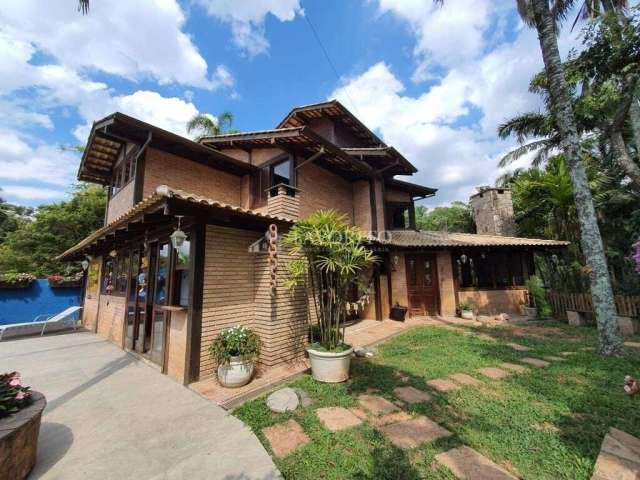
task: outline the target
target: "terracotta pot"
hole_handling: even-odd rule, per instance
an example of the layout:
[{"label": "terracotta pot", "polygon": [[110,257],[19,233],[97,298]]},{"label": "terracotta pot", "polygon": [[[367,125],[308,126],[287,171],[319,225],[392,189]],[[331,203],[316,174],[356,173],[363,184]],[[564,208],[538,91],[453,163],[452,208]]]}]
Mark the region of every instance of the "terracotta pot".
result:
[{"label": "terracotta pot", "polygon": [[46,399],[41,393],[32,391],[32,403],[28,406],[9,416],[0,419],[0,478],[22,480],[28,476],[36,463],[37,445],[42,413],[46,405]]},{"label": "terracotta pot", "polygon": [[346,381],[349,377],[349,371],[353,348],[340,352],[330,352],[320,351],[309,348],[307,350],[310,360],[313,378],[318,381],[326,383],[338,383]]},{"label": "terracotta pot", "polygon": [[253,359],[244,357],[231,357],[230,363],[218,366],[217,373],[219,383],[224,387],[229,388],[237,388],[245,385],[249,383],[254,372],[255,363]]}]

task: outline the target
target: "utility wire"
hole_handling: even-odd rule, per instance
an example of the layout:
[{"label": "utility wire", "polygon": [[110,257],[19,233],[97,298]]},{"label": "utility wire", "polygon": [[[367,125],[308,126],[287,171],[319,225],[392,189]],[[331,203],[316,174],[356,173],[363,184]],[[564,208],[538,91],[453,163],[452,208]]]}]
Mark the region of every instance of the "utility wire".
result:
[{"label": "utility wire", "polygon": [[[339,83],[341,81],[341,77],[338,71],[330,57],[327,50],[324,45],[316,29],[311,21],[308,11],[304,6],[301,0],[299,1],[304,10],[304,17],[311,30],[312,33],[315,39],[322,51],[327,62],[331,68],[336,77]],[[356,104],[351,97],[349,93],[349,86],[345,83],[343,88],[346,96],[351,104],[352,109],[359,115],[358,109]]]}]

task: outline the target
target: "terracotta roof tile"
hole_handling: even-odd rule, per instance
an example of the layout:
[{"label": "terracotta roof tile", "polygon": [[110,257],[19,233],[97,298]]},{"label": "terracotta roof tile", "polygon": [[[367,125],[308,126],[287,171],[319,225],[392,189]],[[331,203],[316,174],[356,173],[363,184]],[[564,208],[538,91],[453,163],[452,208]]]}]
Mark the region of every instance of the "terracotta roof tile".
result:
[{"label": "terracotta roof tile", "polygon": [[382,232],[374,243],[385,245],[400,247],[487,247],[495,246],[498,247],[502,246],[557,247],[566,247],[570,242],[552,240],[486,235],[429,231],[416,231],[397,230],[393,231]]}]

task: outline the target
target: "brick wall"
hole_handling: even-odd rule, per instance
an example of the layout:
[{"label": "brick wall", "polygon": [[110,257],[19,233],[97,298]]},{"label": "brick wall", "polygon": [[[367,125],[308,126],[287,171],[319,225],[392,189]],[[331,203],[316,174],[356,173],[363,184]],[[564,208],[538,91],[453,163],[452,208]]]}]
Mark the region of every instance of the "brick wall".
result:
[{"label": "brick wall", "polygon": [[100,295],[99,303],[98,326],[97,333],[101,336],[120,346],[123,346],[123,333],[126,304],[126,298],[118,296]]},{"label": "brick wall", "polygon": [[494,315],[502,313],[519,314],[521,310],[521,305],[524,304],[526,297],[526,289],[510,289],[506,290],[469,290],[459,291],[458,295],[460,302],[467,301],[472,301],[477,307],[478,313],[488,315]]},{"label": "brick wall", "polygon": [[[392,297],[392,304],[394,305],[397,303],[408,308],[408,301],[406,277],[406,270],[404,253],[400,252],[391,252],[391,259]],[[394,256],[398,258],[397,265],[394,261]]]},{"label": "brick wall", "polygon": [[298,170],[298,187],[300,190],[300,217],[305,218],[317,210],[323,210],[334,209],[346,215],[348,222],[353,223],[353,199],[351,182],[312,163],[308,163]]},{"label": "brick wall", "polygon": [[456,312],[456,306],[454,284],[451,255],[449,251],[439,251],[436,255],[438,271],[440,302],[440,313],[444,316],[453,316]]},{"label": "brick wall", "polygon": [[368,180],[359,180],[352,183],[353,197],[353,208],[354,224],[367,232],[372,230],[371,213],[371,206],[369,184]]},{"label": "brick wall", "polygon": [[134,181],[131,181],[121,189],[111,198],[109,199],[106,222],[109,223],[125,213],[134,205]]},{"label": "brick wall", "polygon": [[389,202],[411,202],[412,199],[411,194],[398,190],[391,189],[386,187],[385,194],[385,200]]},{"label": "brick wall", "polygon": [[220,170],[203,165],[175,155],[150,148],[146,155],[143,193],[144,197],[152,194],[159,185],[165,185],[234,205],[241,205],[242,177],[230,174]]}]

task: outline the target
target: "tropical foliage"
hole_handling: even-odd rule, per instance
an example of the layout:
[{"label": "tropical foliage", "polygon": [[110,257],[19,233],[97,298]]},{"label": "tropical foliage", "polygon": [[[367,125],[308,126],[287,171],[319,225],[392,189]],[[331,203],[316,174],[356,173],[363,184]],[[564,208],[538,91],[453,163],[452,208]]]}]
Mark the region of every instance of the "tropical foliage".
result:
[{"label": "tropical foliage", "polygon": [[475,226],[469,205],[463,202],[457,201],[448,206],[440,206],[432,209],[422,206],[417,206],[415,210],[416,226],[419,230],[434,231],[442,231],[466,233],[475,233]]},{"label": "tropical foliage", "polygon": [[80,184],[75,187],[71,200],[38,207],[31,221],[19,221],[16,229],[8,232],[0,242],[0,272],[27,272],[42,277],[53,274],[73,275],[81,269],[79,265],[66,263],[56,260],[57,256],[103,225],[106,200],[106,195],[102,187],[96,185]]},{"label": "tropical foliage", "polygon": [[374,264],[376,257],[364,244],[365,237],[359,229],[348,224],[346,218],[333,210],[316,212],[309,217],[298,222],[283,238],[284,244],[298,259],[291,262],[288,268],[289,272],[288,287],[292,289],[302,285],[314,302],[316,320],[311,322],[319,327],[311,330],[317,336],[311,340],[324,350],[334,351],[346,348],[342,343],[345,321],[347,315],[348,293],[351,286],[358,281],[358,277]]},{"label": "tropical foliage", "polygon": [[187,133],[196,133],[196,139],[198,139],[209,136],[214,136],[226,133],[234,133],[238,131],[231,128],[234,118],[232,113],[226,111],[221,113],[218,117],[214,117],[208,114],[199,114],[193,117],[187,124]]}]

